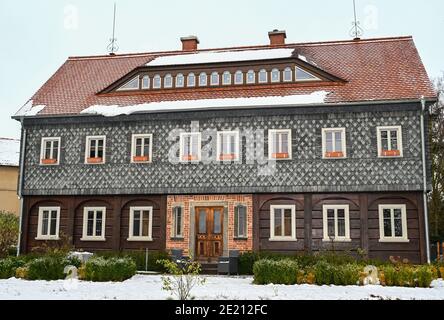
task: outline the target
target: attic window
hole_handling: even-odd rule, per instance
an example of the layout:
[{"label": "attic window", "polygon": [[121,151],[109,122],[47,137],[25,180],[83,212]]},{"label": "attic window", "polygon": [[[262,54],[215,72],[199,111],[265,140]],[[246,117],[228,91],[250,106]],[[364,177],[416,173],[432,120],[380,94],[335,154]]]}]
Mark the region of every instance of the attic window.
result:
[{"label": "attic window", "polygon": [[267,76],[267,71],[265,69],[261,69],[259,72],[259,82],[262,83],[266,83],[268,81]]},{"label": "attic window", "polygon": [[235,76],[235,84],[243,84],[243,72],[241,70],[237,70],[239,71],[236,71]]},{"label": "attic window", "polygon": [[173,84],[173,79],[171,74],[167,74],[166,76],[165,74],[164,81],[164,87],[167,88],[171,88]]},{"label": "attic window", "polygon": [[280,80],[280,73],[279,69],[275,69],[277,68],[273,69],[272,68],[271,75],[271,81],[274,82],[279,82]]},{"label": "attic window", "polygon": [[144,75],[146,76],[143,76],[142,81],[142,89],[149,89],[150,85],[150,77],[148,75]]},{"label": "attic window", "polygon": [[176,78],[176,82],[175,86],[178,87],[184,87],[184,78],[183,74],[179,73],[180,74],[177,74]]},{"label": "attic window", "polygon": [[298,67],[296,67],[296,81],[307,81],[320,80],[319,78],[304,70]]},{"label": "attic window", "polygon": [[153,88],[157,89],[161,88],[161,79],[160,75],[156,74],[153,79]]},{"label": "attic window", "polygon": [[283,81],[285,82],[288,82],[292,81],[292,69],[289,67],[288,67],[284,69],[283,77]]},{"label": "attic window", "polygon": [[210,84],[213,85],[219,85],[219,74],[217,72],[213,72],[211,75]]},{"label": "attic window", "polygon": [[117,89],[117,91],[134,90],[138,90],[139,88],[139,76],[137,76],[132,79]]}]

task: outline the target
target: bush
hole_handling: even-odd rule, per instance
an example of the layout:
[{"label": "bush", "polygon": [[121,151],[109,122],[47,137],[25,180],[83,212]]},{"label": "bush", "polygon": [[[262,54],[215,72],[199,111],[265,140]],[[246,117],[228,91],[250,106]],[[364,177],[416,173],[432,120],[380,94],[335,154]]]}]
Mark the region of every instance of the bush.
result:
[{"label": "bush", "polygon": [[146,260],[145,251],[140,250],[138,251],[125,251],[119,252],[109,251],[99,252],[95,255],[106,258],[116,258],[127,257],[132,259],[136,264],[136,269],[140,271],[148,271],[166,272],[165,266],[157,262],[160,260],[166,260],[170,258],[167,252],[161,251],[149,251],[148,260],[148,269],[146,270]]},{"label": "bush", "polygon": [[106,259],[103,257],[91,257],[86,263],[84,268],[84,272],[82,271],[85,280],[102,282],[105,281],[123,281],[130,278],[136,274],[136,264],[132,258],[126,257],[119,258],[113,257]]},{"label": "bush", "polygon": [[263,259],[255,262],[253,267],[254,279],[254,283],[259,284],[284,284],[288,285],[297,283],[298,270],[299,272],[297,261],[289,259],[275,260],[267,259]]},{"label": "bush", "polygon": [[353,264],[347,264],[334,267],[335,271],[333,275],[333,283],[336,285],[359,285],[360,275],[361,272],[363,268],[360,265],[351,263]]},{"label": "bush", "polygon": [[313,268],[315,277],[315,283],[319,285],[328,285],[333,284],[334,280],[333,276],[336,270],[335,269],[332,265],[327,262],[323,260],[321,260],[315,264]]},{"label": "bush", "polygon": [[433,269],[434,268],[427,265],[423,265],[418,267],[417,268],[415,276],[416,280],[416,286],[425,288],[430,287],[432,281],[436,276],[436,272],[434,275]]},{"label": "bush", "polygon": [[0,279],[7,279],[15,276],[16,274],[16,269],[24,266],[25,265],[25,261],[21,259],[14,257],[10,257],[0,261]]},{"label": "bush", "polygon": [[27,265],[28,269],[28,273],[27,275],[29,280],[54,280],[63,279],[67,276],[64,273],[64,268],[69,265],[80,267],[81,263],[77,258],[68,258],[63,255],[49,255],[47,256],[43,256],[29,261]]},{"label": "bush", "polygon": [[19,232],[19,218],[15,214],[8,212],[4,211],[0,211],[0,258],[8,256],[12,247],[17,245],[18,238]]}]

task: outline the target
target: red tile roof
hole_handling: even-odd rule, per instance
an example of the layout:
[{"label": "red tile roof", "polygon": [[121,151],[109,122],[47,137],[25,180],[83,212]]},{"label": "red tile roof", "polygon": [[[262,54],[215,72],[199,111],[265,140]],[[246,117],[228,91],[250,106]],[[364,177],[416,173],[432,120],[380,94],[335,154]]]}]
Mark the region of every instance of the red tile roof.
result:
[{"label": "red tile roof", "polygon": [[[412,37],[389,38],[310,43],[288,44],[283,47],[295,48],[297,53],[305,56],[318,67],[329,73],[347,81],[333,85],[329,83],[307,83],[276,84],[259,86],[233,86],[221,88],[197,88],[171,89],[141,93],[121,92],[114,94],[96,94],[134,69],[161,55],[183,53],[178,51],[82,57],[70,57],[42,87],[32,97],[33,105],[43,105],[47,106],[37,115],[52,115],[75,114],[92,105],[130,105],[158,101],[223,98],[292,95],[309,93],[323,89],[330,92],[325,103],[334,103],[418,99],[422,96],[433,99],[436,95],[413,41]],[[198,50],[200,51],[217,50],[261,49],[270,48],[270,46],[246,47]]]}]

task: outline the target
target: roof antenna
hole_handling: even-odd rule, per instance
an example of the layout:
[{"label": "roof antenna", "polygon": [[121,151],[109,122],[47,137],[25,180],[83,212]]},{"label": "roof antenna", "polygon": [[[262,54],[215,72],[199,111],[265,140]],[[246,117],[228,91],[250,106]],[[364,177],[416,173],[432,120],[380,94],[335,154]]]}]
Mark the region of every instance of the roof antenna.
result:
[{"label": "roof antenna", "polygon": [[354,17],[354,21],[352,23],[352,27],[350,31],[350,35],[355,39],[353,40],[360,40],[360,38],[363,34],[363,30],[360,26],[360,22],[357,20],[356,7],[355,0],[353,0]]},{"label": "roof antenna", "polygon": [[110,43],[107,48],[110,54],[111,55],[115,55],[115,52],[117,52],[119,48],[117,44],[117,40],[115,37],[116,16],[116,3],[114,3],[114,10],[113,25],[113,29],[112,38],[110,39]]}]

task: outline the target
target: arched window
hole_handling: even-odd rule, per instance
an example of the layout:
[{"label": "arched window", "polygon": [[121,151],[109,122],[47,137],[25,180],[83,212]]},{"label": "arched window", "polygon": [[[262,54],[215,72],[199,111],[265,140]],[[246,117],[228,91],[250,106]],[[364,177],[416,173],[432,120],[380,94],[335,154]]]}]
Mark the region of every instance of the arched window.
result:
[{"label": "arched window", "polygon": [[156,74],[153,79],[153,88],[156,89],[161,88],[161,78],[159,74]]},{"label": "arched window", "polygon": [[279,82],[280,80],[280,73],[279,69],[275,68],[273,70],[272,68],[271,75],[271,82]]},{"label": "arched window", "polygon": [[144,75],[142,79],[142,89],[149,89],[150,85],[150,77],[148,75]]},{"label": "arched window", "polygon": [[193,73],[189,73],[187,77],[187,86],[190,87],[194,87],[196,85],[195,74]]},{"label": "arched window", "polygon": [[176,75],[176,78],[175,87],[184,87],[184,77],[182,73],[180,73]]},{"label": "arched window", "polygon": [[219,85],[219,74],[216,72],[212,72],[211,75],[210,84],[213,85]]},{"label": "arched window", "polygon": [[173,83],[173,79],[171,74],[166,74],[164,78],[164,88],[172,88]]},{"label": "arched window", "polygon": [[265,69],[261,69],[259,72],[259,83],[266,83],[268,81],[267,76],[267,71]]},{"label": "arched window", "polygon": [[286,67],[284,70],[284,74],[283,79],[285,82],[289,82],[292,81],[292,69],[290,67]]},{"label": "arched window", "polygon": [[199,79],[199,86],[206,86],[207,84],[207,74],[203,72],[201,74],[200,72]]},{"label": "arched window", "polygon": [[243,84],[243,72],[241,70],[237,70],[239,71],[236,71],[235,76],[235,84]]},{"label": "arched window", "polygon": [[255,83],[255,74],[254,70],[249,70],[247,73],[247,83],[250,84]]},{"label": "arched window", "polygon": [[231,85],[231,73],[228,71],[224,71],[223,76],[222,84],[225,85]]}]

